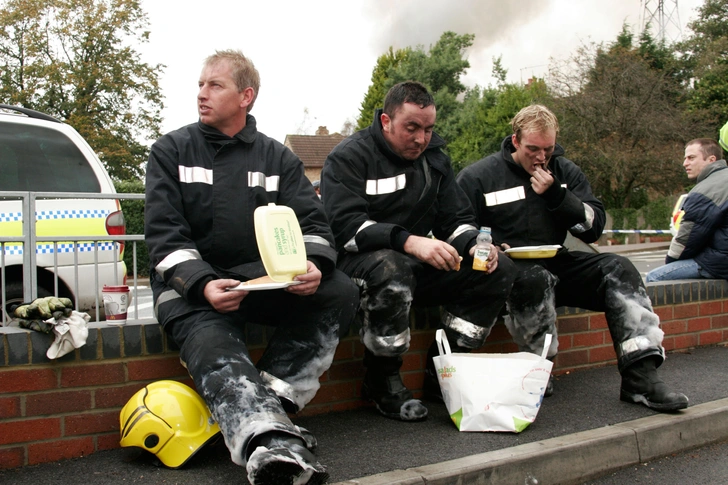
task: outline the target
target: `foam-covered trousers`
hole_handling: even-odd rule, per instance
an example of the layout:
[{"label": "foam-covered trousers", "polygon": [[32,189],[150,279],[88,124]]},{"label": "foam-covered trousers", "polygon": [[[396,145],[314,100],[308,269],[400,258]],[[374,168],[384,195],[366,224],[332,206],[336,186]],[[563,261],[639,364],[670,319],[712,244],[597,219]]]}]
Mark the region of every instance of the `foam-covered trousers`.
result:
[{"label": "foam-covered trousers", "polygon": [[576,251],[561,250],[554,258],[531,260],[514,260],[519,273],[507,302],[508,315],[504,320],[514,340],[522,350],[539,354],[543,348],[545,335],[550,332],[554,337],[548,353],[549,358],[555,356],[558,350],[556,306],[568,306],[604,312],[618,360],[618,367],[621,372],[635,362],[647,356],[657,356],[660,364],[664,359],[664,350],[661,345],[664,333],[660,328],[659,317],[654,313],[640,274],[631,262],[625,257],[608,253],[598,254]]},{"label": "foam-covered trousers", "polygon": [[[224,314],[216,312],[208,305],[189,304],[153,277],[158,318],[169,335],[180,348],[180,358],[190,374],[197,389],[219,425],[233,462],[245,466],[249,454],[248,445],[252,439],[266,432],[277,431],[302,438],[300,431],[289,419],[278,397],[285,398],[301,409],[314,397],[319,387],[319,378],[330,366],[341,335],[347,332],[358,306],[358,290],[343,273],[337,271],[323,280],[314,295],[300,297],[281,290],[253,291],[246,296],[238,311]],[[245,329],[248,322],[276,327],[268,339],[268,345],[255,366],[252,361],[245,342]]]},{"label": "foam-covered trousers", "polygon": [[[474,349],[482,346],[504,305],[513,283],[516,272],[512,261],[501,253],[498,267],[493,274],[476,271],[464,264],[459,271],[441,271],[406,254],[392,250],[384,249],[360,254],[356,253],[340,255],[338,268],[351,277],[361,290],[360,314],[362,326],[360,332],[362,341],[367,350],[376,357],[397,358],[401,363],[401,355],[407,351],[410,343],[409,312],[413,303],[419,306],[443,306],[442,324],[450,341],[463,348]],[[381,369],[385,372],[395,369]]]}]

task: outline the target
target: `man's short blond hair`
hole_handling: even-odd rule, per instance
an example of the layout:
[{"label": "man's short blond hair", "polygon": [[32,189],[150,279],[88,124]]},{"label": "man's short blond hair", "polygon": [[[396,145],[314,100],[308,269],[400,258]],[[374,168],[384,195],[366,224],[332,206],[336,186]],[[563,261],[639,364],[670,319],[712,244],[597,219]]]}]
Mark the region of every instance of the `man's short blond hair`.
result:
[{"label": "man's short blond hair", "polygon": [[253,98],[247,108],[247,112],[251,111],[258,94],[260,85],[260,76],[252,61],[243,55],[244,54],[239,50],[228,49],[230,50],[219,50],[204,60],[203,65],[205,67],[216,64],[221,61],[228,61],[231,67],[231,73],[239,93],[249,87],[253,89],[254,93]]},{"label": "man's short blond hair", "polygon": [[511,123],[513,131],[517,139],[520,143],[523,133],[544,133],[553,130],[557,136],[559,132],[559,125],[556,116],[545,106],[538,104],[533,104],[522,109],[515,115]]}]

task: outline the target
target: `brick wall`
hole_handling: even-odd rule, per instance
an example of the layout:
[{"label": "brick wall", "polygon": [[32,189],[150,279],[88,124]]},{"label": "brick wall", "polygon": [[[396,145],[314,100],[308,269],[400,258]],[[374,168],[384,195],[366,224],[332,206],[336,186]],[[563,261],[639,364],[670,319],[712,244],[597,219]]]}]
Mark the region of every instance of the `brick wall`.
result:
[{"label": "brick wall", "polygon": [[[130,321],[122,328],[90,323],[87,345],[53,362],[44,355],[52,340],[51,336],[10,327],[0,328],[0,468],[11,468],[87,455],[95,451],[118,447],[119,411],[129,398],[147,383],[161,379],[177,379],[191,385],[189,377],[179,362],[176,347],[154,322]],[[728,281],[705,280],[680,283],[648,285],[648,293],[662,322],[665,333],[664,345],[667,351],[677,351],[705,345],[728,345]],[[561,308],[558,321],[560,350],[553,369],[556,374],[598,366],[617,364],[603,313],[586,312],[571,308]],[[345,410],[367,405],[359,399],[363,368],[361,361],[363,349],[355,330],[340,343],[332,367],[321,378],[321,390],[301,414],[309,415]],[[403,377],[406,385],[419,395],[422,383],[425,355],[433,337],[438,318],[436,309],[415,309],[412,313],[412,331],[411,350],[404,356]],[[517,350],[503,324],[498,322],[481,351],[490,352],[512,352]],[[256,360],[262,353],[269,329],[251,325],[247,332],[251,356]]]}]

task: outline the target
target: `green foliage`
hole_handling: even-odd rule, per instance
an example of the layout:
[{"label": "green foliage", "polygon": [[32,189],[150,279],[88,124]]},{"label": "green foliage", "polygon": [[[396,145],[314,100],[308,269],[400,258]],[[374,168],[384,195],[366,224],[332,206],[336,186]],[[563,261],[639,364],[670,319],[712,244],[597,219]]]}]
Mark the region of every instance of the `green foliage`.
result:
[{"label": "green foliage", "polygon": [[410,48],[397,50],[396,53],[391,46],[388,52],[382,55],[377,59],[377,63],[372,73],[371,84],[361,105],[359,117],[357,121],[356,129],[360,130],[370,126],[373,120],[374,111],[383,106],[385,96],[387,91],[394,83],[390,82],[390,73],[394,69],[401,63],[406,60],[411,51]]},{"label": "green foliage", "polygon": [[619,40],[608,46],[594,44],[582,47],[570,60],[569,66],[558,66],[551,69],[550,86],[557,96],[554,101],[554,110],[559,117],[561,128],[560,142],[567,151],[567,156],[579,164],[587,176],[596,195],[601,198],[607,208],[630,208],[640,206],[634,199],[648,193],[656,195],[669,195],[680,190],[684,182],[684,174],[680,166],[684,143],[704,124],[703,120],[686,110],[685,101],[687,94],[674,72],[675,59],[659,45],[655,45],[648,34],[642,36],[638,47],[627,46],[624,31]]},{"label": "green foliage", "polygon": [[427,53],[423,46],[395,51],[391,49],[378,59],[372,75],[372,83],[362,104],[357,125],[358,129],[364,128],[372,123],[374,109],[382,107],[385,96],[390,87],[397,83],[409,80],[419,81],[425,85],[433,95],[437,109],[437,121],[436,130],[447,140],[452,128],[449,119],[459,107],[457,96],[466,90],[459,78],[470,65],[463,57],[466,49],[471,46],[474,38],[472,34],[458,35],[452,32],[444,32],[435,45],[431,46]]},{"label": "green foliage", "polygon": [[618,35],[614,44],[615,47],[626,49],[631,49],[633,46],[633,42],[634,36],[629,26],[626,22],[622,24],[622,29]]},{"label": "green foliage", "polygon": [[499,88],[505,85],[507,80],[507,69],[504,68],[502,64],[502,54],[496,58],[493,58],[493,62],[492,75],[496,80],[496,84]]},{"label": "green foliage", "polygon": [[642,211],[644,223],[646,229],[669,229],[670,220],[672,214],[672,210],[677,198],[676,196],[666,196],[654,199],[642,207]]},{"label": "green foliage", "polygon": [[[659,197],[639,208],[613,208],[608,211],[613,220],[613,229],[632,229],[642,230],[646,229],[663,230],[668,230],[673,207],[678,196],[667,196],[665,197]],[[610,237],[624,244],[629,237],[626,235],[617,235]]]},{"label": "green foliage", "polygon": [[395,83],[407,80],[414,80],[422,82],[434,93],[446,91],[456,96],[465,91],[466,87],[460,82],[460,77],[470,65],[468,61],[463,58],[465,50],[472,45],[475,36],[471,34],[458,35],[449,31],[443,34],[435,45],[431,47],[428,54],[421,45],[415,49],[407,60],[396,67],[392,76]]},{"label": "green foliage", "polygon": [[143,141],[160,137],[162,98],[157,81],[163,65],[151,66],[142,62],[134,46],[148,42],[147,19],[138,0],[0,0],[0,102],[19,105],[48,113],[69,123],[82,135],[97,153],[113,178],[119,180],[141,177],[148,150]]},{"label": "green foliage", "polygon": [[658,42],[653,38],[649,29],[645,29],[641,34],[637,50],[641,55],[650,65],[654,69],[665,70],[676,63],[671,49],[665,46],[664,41]]},{"label": "green foliage", "polygon": [[467,91],[463,99],[462,107],[457,113],[454,127],[457,135],[449,141],[447,148],[453,163],[453,168],[457,172],[472,162],[484,157],[487,150],[486,146],[492,141],[494,128],[489,123],[489,112],[497,102],[498,92],[494,89],[476,86]]},{"label": "green foliage", "polygon": [[[126,234],[135,235],[144,235],[144,200],[126,200],[122,199],[120,202],[126,223]],[[149,258],[147,247],[144,241],[136,242],[137,271],[139,276],[148,276],[150,267]],[[120,181],[115,182],[115,188],[118,193],[145,194],[145,187],[142,181],[136,180],[131,181]],[[130,275],[132,274],[133,264],[133,242],[127,242],[124,255],[124,260]]]},{"label": "green foliage", "polygon": [[708,133],[698,133],[693,138],[701,136],[717,137],[717,132],[728,119],[728,60],[728,0],[706,0],[698,10],[698,17],[688,25],[694,34],[676,47],[682,55],[681,59],[685,82],[689,86],[692,81],[689,106],[712,124]]},{"label": "green foliage", "polygon": [[481,89],[477,86],[466,93],[462,107],[456,114],[456,134],[447,147],[453,162],[453,166],[456,172],[468,165],[494,152],[499,151],[504,138],[512,133],[511,120],[520,109],[534,103],[543,102],[548,97],[546,85],[543,80],[535,80],[530,85],[510,84],[503,84],[496,88]]}]

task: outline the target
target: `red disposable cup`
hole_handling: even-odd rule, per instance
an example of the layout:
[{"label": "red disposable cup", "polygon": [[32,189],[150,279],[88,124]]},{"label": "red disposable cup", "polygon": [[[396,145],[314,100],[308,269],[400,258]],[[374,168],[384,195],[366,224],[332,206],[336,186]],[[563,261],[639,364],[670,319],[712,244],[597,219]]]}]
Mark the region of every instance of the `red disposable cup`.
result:
[{"label": "red disposable cup", "polygon": [[129,304],[129,299],[130,291],[128,285],[112,286],[105,285],[102,290],[102,296],[105,312],[107,324],[116,325],[125,325],[127,318],[127,312]]}]

